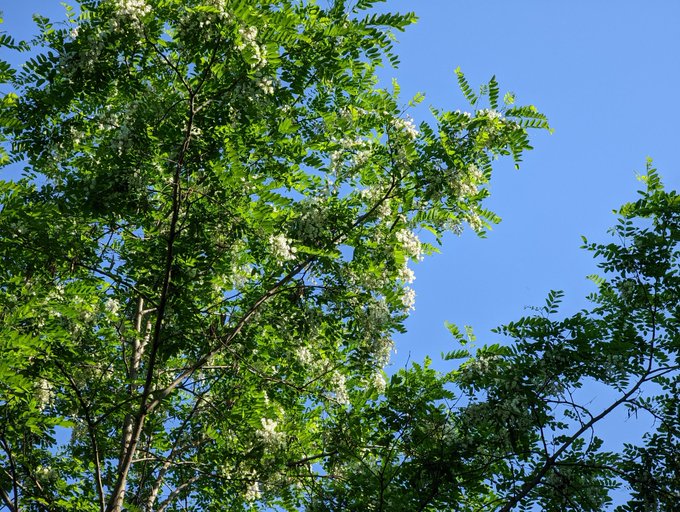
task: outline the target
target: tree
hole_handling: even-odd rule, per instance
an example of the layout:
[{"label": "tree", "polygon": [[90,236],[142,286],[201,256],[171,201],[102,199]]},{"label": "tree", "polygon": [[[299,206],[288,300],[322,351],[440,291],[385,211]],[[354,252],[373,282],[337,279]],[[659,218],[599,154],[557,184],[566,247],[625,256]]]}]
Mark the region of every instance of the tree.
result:
[{"label": "tree", "polygon": [[31,44],[0,35],[2,49],[33,52],[21,72],[1,61],[0,139],[2,164],[25,166],[22,179],[0,182],[0,345],[0,498],[4,510],[233,510],[272,506],[295,510],[333,479],[332,466],[347,451],[335,442],[331,422],[380,394],[385,385],[383,369],[391,350],[390,334],[399,330],[413,302],[409,262],[435,250],[417,238],[419,230],[429,230],[436,239],[466,223],[479,233],[496,218],[482,206],[495,157],[511,155],[517,163],[529,147],[527,128],[548,128],[545,118],[532,107],[518,107],[509,93],[501,104],[495,78],[475,93],[459,71],[459,83],[474,112],[434,110],[434,123],[416,125],[407,115],[396,83],[391,91],[379,88],[375,71],[385,60],[395,65],[394,34],[416,20],[414,14],[379,14],[371,10],[376,1],[332,1],[327,9],[303,0],[82,0],[61,25],[36,16],[41,33]]},{"label": "tree", "polygon": [[[468,358],[450,373],[442,374],[431,368],[429,362],[396,372],[380,400],[371,396],[363,406],[337,412],[327,429],[340,456],[326,468],[336,478],[324,480],[315,491],[315,510],[382,510],[387,511],[444,510],[476,511],[491,510],[601,511],[612,504],[612,490],[624,488],[628,494],[627,502],[616,507],[615,511],[676,511],[680,502],[680,400],[680,198],[674,191],[666,192],[655,169],[649,167],[640,199],[621,208],[617,225],[611,231],[614,241],[602,244],[584,241],[584,247],[600,258],[601,276],[590,276],[598,290],[589,297],[593,307],[557,320],[562,293],[554,290],[536,313],[495,331],[514,339],[510,345],[491,344],[474,350],[474,338],[469,339],[454,326],[449,328],[463,347],[444,356],[448,359]],[[633,438],[619,454],[605,450],[596,430],[618,408],[627,408],[629,416],[642,415],[654,421],[654,428],[639,441]],[[599,409],[591,404],[591,396],[578,391],[585,386],[610,389],[611,403]]]}]

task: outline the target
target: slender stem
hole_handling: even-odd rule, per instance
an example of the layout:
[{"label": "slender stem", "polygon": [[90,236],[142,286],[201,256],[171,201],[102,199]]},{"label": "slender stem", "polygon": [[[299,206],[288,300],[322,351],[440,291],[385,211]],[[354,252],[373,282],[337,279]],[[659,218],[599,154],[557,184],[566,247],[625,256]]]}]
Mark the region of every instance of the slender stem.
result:
[{"label": "slender stem", "polygon": [[144,386],[142,392],[139,409],[133,423],[132,434],[124,455],[119,464],[118,477],[107,508],[107,512],[117,512],[122,509],[128,474],[139,442],[145,421],[150,410],[148,406],[149,398],[151,394],[158,351],[160,347],[163,322],[168,302],[174,256],[174,247],[176,239],[180,212],[181,186],[181,172],[191,139],[194,119],[194,96],[190,96],[189,101],[189,116],[186,124],[183,142],[179,154],[173,175],[172,194],[172,207],[170,225],[167,244],[163,279],[151,344]]}]

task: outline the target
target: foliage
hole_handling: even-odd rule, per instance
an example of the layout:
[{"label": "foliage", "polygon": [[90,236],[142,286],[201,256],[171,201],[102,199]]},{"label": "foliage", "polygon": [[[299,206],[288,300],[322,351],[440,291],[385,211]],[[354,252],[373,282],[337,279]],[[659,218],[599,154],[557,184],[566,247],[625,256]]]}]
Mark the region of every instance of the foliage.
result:
[{"label": "foliage", "polygon": [[[449,327],[463,347],[446,355],[445,359],[468,358],[457,369],[442,375],[425,366],[414,365],[393,375],[383,399],[372,398],[362,407],[339,412],[331,428],[341,457],[326,469],[337,477],[323,482],[315,510],[454,510],[469,511],[492,510],[600,511],[612,505],[612,490],[623,488],[629,499],[615,511],[675,511],[680,501],[680,468],[677,448],[680,441],[680,266],[680,199],[675,192],[665,192],[655,169],[649,168],[643,179],[647,185],[639,200],[621,207],[619,222],[611,231],[616,241],[604,244],[585,242],[585,248],[599,258],[603,276],[590,276],[599,289],[590,296],[593,308],[556,320],[562,292],[553,291],[535,313],[496,330],[514,340],[513,344],[484,346],[473,352],[473,343],[453,326]],[[619,408],[627,408],[628,415],[653,420],[653,427],[636,443],[635,426],[630,427],[632,440],[620,453],[609,452],[595,431]],[[604,406],[594,406],[585,385],[612,399]]]},{"label": "foliage", "polygon": [[[435,423],[410,434],[415,443],[447,418],[435,403],[449,395],[436,389],[435,375],[425,365],[393,378],[384,400],[377,398],[385,385],[383,369],[392,347],[390,335],[399,330],[414,300],[409,263],[434,250],[416,235],[426,229],[437,238],[468,223],[478,233],[497,218],[483,207],[494,158],[509,155],[517,162],[529,146],[527,128],[548,128],[545,118],[532,107],[516,107],[510,94],[501,108],[495,78],[476,95],[459,72],[459,82],[476,107],[487,98],[489,106],[470,113],[433,109],[434,123],[415,126],[398,96],[398,84],[390,91],[379,87],[375,71],[385,60],[395,64],[394,35],[415,20],[414,14],[378,14],[370,10],[375,1],[333,2],[326,8],[304,0],[82,0],[60,25],[37,15],[40,34],[30,45],[0,36],[2,50],[31,50],[21,71],[1,61],[0,140],[2,163],[25,167],[22,179],[0,182],[0,467],[0,499],[5,510],[232,510],[313,507],[324,500],[333,472],[381,421],[386,432],[415,425],[398,414],[382,419],[393,408],[426,408]],[[435,448],[419,449],[409,470],[415,483]],[[378,405],[377,412],[354,418],[368,399]],[[457,500],[463,495],[453,487],[432,500]],[[382,446],[386,434],[377,430],[373,442]],[[338,431],[338,419],[349,415],[345,429]],[[471,490],[489,487],[478,471],[479,484]]]}]

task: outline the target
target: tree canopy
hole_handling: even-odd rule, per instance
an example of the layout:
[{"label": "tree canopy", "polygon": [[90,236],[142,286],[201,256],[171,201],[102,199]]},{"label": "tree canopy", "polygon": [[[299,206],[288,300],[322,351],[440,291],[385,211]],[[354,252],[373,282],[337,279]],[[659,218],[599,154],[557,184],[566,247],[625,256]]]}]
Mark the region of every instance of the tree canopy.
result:
[{"label": "tree canopy", "polygon": [[[476,91],[458,69],[455,76],[471,111],[432,109],[432,121],[416,124],[408,114],[424,97],[401,100],[397,82],[385,89],[376,78],[377,67],[398,63],[394,35],[415,21],[415,14],[386,14],[374,10],[375,1],[332,1],[325,7],[304,0],[82,0],[61,23],[36,16],[41,35],[29,43],[0,34],[2,52],[29,52],[22,69],[0,60],[0,160],[5,166],[24,167],[21,179],[0,182],[0,484],[1,510],[95,511],[264,510],[506,510],[538,503],[547,510],[600,510],[612,489],[624,481],[634,489],[629,509],[671,509],[677,501],[677,454],[678,202],[650,168],[641,200],[624,207],[616,233],[625,243],[587,246],[605,260],[592,310],[556,321],[557,291],[538,314],[499,329],[516,343],[453,351],[447,358],[467,360],[445,375],[424,362],[389,376],[383,371],[414,300],[412,263],[431,253],[444,234],[468,226],[481,234],[497,218],[484,205],[495,159],[507,156],[518,163],[529,148],[528,129],[548,129],[547,119],[532,106],[517,106],[513,94],[502,95],[495,77]],[[588,380],[597,380],[621,393],[615,403],[655,415],[659,430],[622,454],[607,453],[589,432],[609,410],[592,413],[572,396]]]}]

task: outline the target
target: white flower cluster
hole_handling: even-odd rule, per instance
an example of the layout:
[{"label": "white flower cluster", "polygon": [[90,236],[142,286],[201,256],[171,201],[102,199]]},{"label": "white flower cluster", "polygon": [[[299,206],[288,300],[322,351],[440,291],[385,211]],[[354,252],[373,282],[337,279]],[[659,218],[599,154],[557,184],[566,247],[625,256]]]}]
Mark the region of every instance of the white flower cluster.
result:
[{"label": "white flower cluster", "polygon": [[51,404],[54,396],[52,383],[45,379],[41,379],[37,384],[34,391],[34,396],[39,408],[41,411]]},{"label": "white flower cluster", "polygon": [[501,358],[495,355],[488,355],[484,354],[471,360],[464,365],[464,371],[470,381],[474,381],[475,378],[483,376],[488,373],[491,369],[495,367],[497,361]]},{"label": "white flower cluster", "polygon": [[56,479],[57,475],[53,469],[49,466],[38,465],[35,471],[36,476],[39,480],[44,482],[47,481],[52,481]]},{"label": "white flower cluster", "polygon": [[252,26],[250,27],[241,27],[238,31],[240,38],[240,43],[236,44],[237,49],[242,50],[249,49],[253,56],[253,61],[251,64],[252,67],[259,68],[266,66],[267,62],[264,49],[257,41],[258,29]]},{"label": "white flower cluster", "polygon": [[503,115],[501,113],[494,109],[482,109],[478,111],[478,116],[482,117],[486,117],[492,120],[497,120],[495,119],[502,121],[505,119]]},{"label": "white flower cluster", "polygon": [[104,307],[110,314],[115,315],[119,312],[120,307],[120,303],[116,300],[110,297],[106,300]]},{"label": "white flower cluster", "polygon": [[378,370],[379,371],[374,372],[371,378],[371,385],[374,389],[380,393],[384,392],[386,388],[386,381],[382,371]]},{"label": "white flower cluster", "polygon": [[344,405],[349,403],[349,396],[346,387],[346,379],[344,375],[336,371],[332,374],[331,380],[332,392],[337,403]]},{"label": "white flower cluster", "polygon": [[407,263],[405,263],[404,266],[399,269],[397,276],[398,279],[405,283],[412,283],[415,279],[415,274],[413,270],[409,268]]},{"label": "white flower cluster", "polygon": [[296,349],[296,355],[298,360],[302,366],[309,368],[314,368],[316,365],[316,361],[311,352],[307,347],[301,346]]},{"label": "white flower cluster", "polygon": [[140,36],[143,35],[143,27],[142,18],[146,15],[151,12],[151,6],[147,5],[146,0],[112,0],[114,8],[114,17],[110,22],[110,28],[115,32],[130,28]]},{"label": "white flower cluster", "polygon": [[119,15],[136,19],[138,20],[151,11],[151,7],[147,4],[145,0],[116,0],[115,4]]},{"label": "white flower cluster", "polygon": [[205,5],[209,6],[214,7],[219,11],[220,17],[226,20],[230,20],[230,16],[227,9],[227,0],[205,0]]},{"label": "white flower cluster", "polygon": [[477,183],[482,183],[487,181],[482,171],[474,164],[470,164],[467,169],[468,175],[473,181]]},{"label": "white flower cluster", "polygon": [[403,119],[401,118],[394,118],[392,121],[392,126],[398,130],[405,132],[407,136],[411,139],[415,139],[419,133],[412,119],[410,118]]},{"label": "white flower cluster", "polygon": [[478,189],[476,185],[468,180],[464,179],[457,178],[453,186],[453,188],[459,198],[463,199],[464,198],[473,196],[478,193]]},{"label": "white flower cluster", "polygon": [[244,500],[247,502],[252,502],[256,501],[261,498],[261,493],[258,481],[253,481],[249,483],[244,496]]},{"label": "white flower cluster", "polygon": [[274,236],[270,236],[269,243],[273,256],[280,261],[288,261],[293,260],[296,258],[295,254],[298,250],[291,246],[290,240],[282,234]]},{"label": "white flower cluster", "polygon": [[355,153],[353,159],[353,163],[355,167],[360,167],[364,165],[368,161],[372,154],[372,151],[369,149],[361,149]]},{"label": "white flower cluster", "polygon": [[273,82],[270,78],[265,77],[258,79],[257,85],[266,95],[270,95],[274,93],[274,86]]},{"label": "white flower cluster", "polygon": [[471,228],[476,232],[479,232],[483,230],[484,226],[483,222],[481,218],[477,213],[473,212],[473,213],[469,214],[466,219]]},{"label": "white flower cluster", "polygon": [[285,433],[277,431],[278,424],[277,421],[266,418],[261,418],[262,428],[255,433],[262,441],[266,445],[272,448],[277,448],[285,444]]},{"label": "white flower cluster", "polygon": [[375,359],[377,364],[381,367],[385,367],[389,363],[394,346],[394,342],[390,338],[386,337],[381,337],[374,340],[372,344],[371,350]]},{"label": "white flower cluster", "polygon": [[415,310],[415,304],[416,294],[413,288],[407,286],[403,288],[401,298],[403,306],[405,311]]},{"label": "white flower cluster", "polygon": [[205,10],[185,11],[182,15],[180,22],[180,40],[184,37],[195,37],[195,35],[204,35],[210,37],[209,32],[202,32],[215,22],[231,22],[231,17],[227,5],[227,0],[204,0],[202,5],[214,8],[217,12]]},{"label": "white flower cluster", "polygon": [[330,168],[337,171],[343,163],[347,153],[355,153],[352,159],[355,166],[363,165],[370,156],[370,146],[368,142],[359,137],[354,138],[343,138],[339,140],[333,140],[341,146],[330,153]]},{"label": "white flower cluster", "polygon": [[229,279],[234,290],[242,288],[249,281],[252,276],[252,267],[247,264],[238,265],[234,263],[231,268]]},{"label": "white flower cluster", "polygon": [[115,134],[115,136],[111,139],[110,144],[111,149],[115,150],[119,155],[123,153],[126,148],[130,147],[132,141],[130,128],[126,124],[122,124]]},{"label": "white flower cluster", "polygon": [[382,219],[389,218],[392,214],[392,204],[390,200],[384,198],[385,192],[378,187],[367,187],[359,192],[360,197],[367,202],[367,208],[370,209],[375,206],[376,202],[380,201],[375,211],[378,217]]},{"label": "white flower cluster", "polygon": [[297,224],[296,234],[301,240],[311,242],[317,241],[321,235],[325,232],[328,221],[326,209],[321,198],[315,197],[310,200],[306,200],[301,203],[303,212]]},{"label": "white flower cluster", "polygon": [[380,300],[381,301],[371,302],[366,309],[366,328],[369,332],[376,331],[382,331],[385,325],[389,320],[391,316],[384,299]]},{"label": "white flower cluster", "polygon": [[407,229],[402,229],[396,233],[396,239],[401,245],[405,253],[411,258],[415,260],[423,260],[422,251],[422,246],[416,234]]}]

